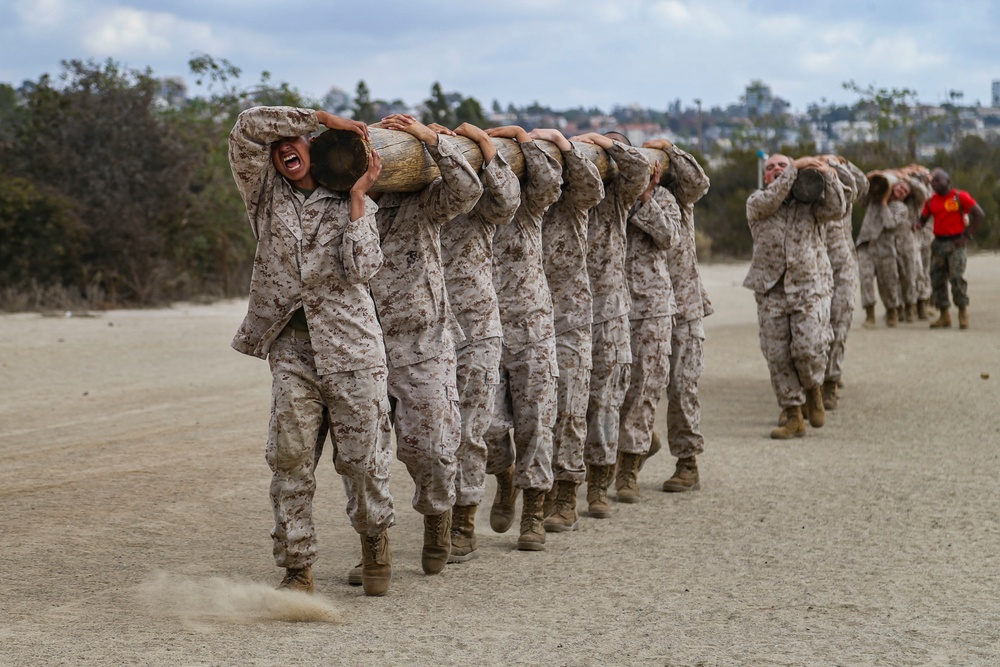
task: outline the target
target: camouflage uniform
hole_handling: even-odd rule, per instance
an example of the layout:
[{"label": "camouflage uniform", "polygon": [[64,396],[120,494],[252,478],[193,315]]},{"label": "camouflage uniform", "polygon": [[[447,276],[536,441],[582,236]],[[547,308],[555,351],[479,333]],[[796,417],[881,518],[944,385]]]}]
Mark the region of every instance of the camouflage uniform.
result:
[{"label": "camouflage uniform", "polygon": [[825,379],[829,381],[839,381],[842,376],[842,365],[846,343],[853,316],[859,271],[859,264],[855,256],[851,230],[852,207],[867,194],[868,180],[864,173],[850,162],[846,166],[834,160],[834,167],[843,186],[847,209],[843,217],[830,223],[826,236],[826,249],[833,272],[832,296],[830,310],[831,343],[828,354],[828,361]]},{"label": "camouflage uniform", "polygon": [[898,268],[892,230],[899,221],[888,205],[872,201],[867,207],[857,241],[862,298],[862,305],[866,307],[875,304],[875,291],[871,279],[872,275],[876,278],[880,296],[886,309],[898,308],[901,304]]},{"label": "camouflage uniform", "polygon": [[449,302],[465,336],[465,342],[458,346],[457,382],[461,416],[461,441],[457,453],[456,506],[480,505],[485,485],[487,447],[484,435],[492,420],[502,351],[502,331],[496,292],[492,281],[493,237],[497,226],[509,223],[520,201],[520,184],[501,154],[497,155],[479,174],[485,191],[473,210],[450,221],[442,227],[440,240]]},{"label": "camouflage uniform", "polygon": [[822,199],[814,204],[805,204],[792,199],[789,194],[799,170],[792,164],[778,178],[764,189],[754,192],[747,200],[747,217],[754,243],[752,263],[743,285],[754,291],[757,300],[761,347],[769,368],[773,388],[782,409],[805,404],[805,390],[820,385],[824,378],[830,334],[825,324],[824,299],[828,297],[824,277],[830,270],[821,229],[831,221],[843,217],[846,204],[841,184],[832,171],[824,174],[825,186]]},{"label": "camouflage uniform", "polygon": [[628,315],[631,308],[631,300],[625,276],[626,230],[628,212],[647,185],[650,173],[649,164],[637,149],[616,142],[606,151],[616,164],[618,172],[605,186],[605,197],[589,212],[587,265],[593,300],[593,362],[587,416],[588,427],[584,458],[587,464],[599,466],[614,466],[617,458],[620,411],[630,379],[631,354]]},{"label": "camouflage uniform", "polygon": [[[534,142],[525,142],[519,146],[525,159],[526,182],[522,189],[521,203],[511,223],[498,228],[494,240],[494,282],[499,300],[504,342],[501,366],[501,385],[498,390],[494,420],[486,435],[489,450],[487,473],[499,474],[516,461],[514,484],[519,489],[549,490],[553,482],[551,465],[553,429],[556,421],[558,372],[551,296],[545,279],[541,228],[544,213],[559,198],[562,179],[560,165]],[[513,427],[514,451],[506,434]]]},{"label": "camouflage uniform", "polygon": [[445,222],[473,208],[482,192],[482,186],[473,168],[445,137],[439,137],[437,146],[425,145],[442,175],[419,193],[386,193],[381,197],[376,217],[386,263],[370,284],[383,330],[389,367],[389,390],[399,458],[406,466],[415,483],[414,508],[423,515],[438,515],[450,509],[455,502],[456,454],[462,436],[456,375],[456,348],[465,338],[448,302],[441,256],[440,229]]},{"label": "camouflage uniform", "polygon": [[632,302],[629,318],[633,362],[631,368],[630,383],[625,395],[620,415],[620,432],[619,451],[628,454],[646,454],[650,447],[656,407],[668,383],[672,322],[676,309],[668,265],[667,251],[675,242],[679,232],[680,209],[673,195],[664,187],[656,187],[652,198],[644,204],[638,202],[628,217],[626,271]]},{"label": "camouflage uniform", "polygon": [[[930,248],[934,237],[932,227],[924,225],[913,232],[913,238],[916,249],[916,281],[917,299],[923,301],[929,300],[932,295],[932,288],[930,278]],[[911,193],[904,201],[907,207],[909,216],[909,225],[911,229],[919,220],[923,205],[930,196],[932,192],[928,184],[916,177],[908,177]]]},{"label": "camouflage uniform", "polygon": [[553,301],[556,350],[559,372],[557,396],[557,418],[554,434],[552,470],[555,480],[582,483],[585,476],[583,454],[587,431],[587,410],[592,362],[591,330],[593,315],[593,303],[587,269],[587,249],[588,211],[604,197],[604,187],[596,166],[575,148],[564,153],[563,190],[560,198],[546,213],[542,228],[545,273]]},{"label": "camouflage uniform", "polygon": [[900,286],[900,292],[902,303],[906,305],[916,304],[918,297],[918,282],[922,269],[917,238],[912,228],[913,221],[910,208],[904,201],[895,201],[890,203],[894,216],[899,217],[899,223],[891,230],[896,253]]},{"label": "camouflage uniform", "polygon": [[[375,535],[394,524],[394,507],[388,487],[390,456],[386,365],[380,330],[367,282],[383,263],[375,226],[375,204],[367,199],[364,217],[350,221],[350,198],[319,187],[307,199],[278,174],[271,160],[271,144],[281,138],[308,134],[320,128],[314,111],[281,107],[258,107],[242,112],[230,136],[229,160],[257,242],[247,315],[233,340],[232,347],[245,354],[269,359],[272,375],[272,407],[266,458],[273,475],[269,490],[276,523],[271,533],[276,565],[288,568],[308,567],[318,558],[311,505],[316,486],[314,472],[322,447],[324,419],[332,424],[335,468],[343,478],[349,498],[347,512],[356,532]],[[286,325],[298,310],[303,309],[309,331],[294,332]]]},{"label": "camouflage uniform", "polygon": [[694,204],[706,194],[710,186],[709,178],[692,155],[674,146],[667,150],[670,161],[668,189],[673,193],[680,209],[680,224],[676,240],[666,252],[668,265],[677,311],[673,318],[669,367],[670,376],[667,388],[667,438],[671,456],[685,458],[701,454],[704,449],[704,438],[700,431],[700,405],[698,397],[698,384],[704,368],[704,335],[703,319],[714,312],[701,280],[697,259],[694,220]]}]

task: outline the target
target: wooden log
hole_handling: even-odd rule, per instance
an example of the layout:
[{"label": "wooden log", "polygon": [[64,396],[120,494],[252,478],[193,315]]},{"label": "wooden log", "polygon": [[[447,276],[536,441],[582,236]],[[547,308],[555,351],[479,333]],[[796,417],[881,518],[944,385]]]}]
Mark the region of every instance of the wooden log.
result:
[{"label": "wooden log", "polygon": [[809,204],[816,202],[821,198],[825,189],[825,183],[823,173],[814,168],[806,168],[799,171],[792,186],[791,195],[798,201]]},{"label": "wooden log", "polygon": [[[328,130],[315,139],[310,150],[313,177],[330,190],[347,191],[366,170],[369,152],[375,150],[383,160],[382,172],[371,192],[412,192],[421,190],[440,175],[437,166],[421,142],[407,132],[369,127],[370,141],[366,142],[354,132],[340,130]],[[617,168],[604,150],[596,145],[574,141],[574,146],[596,165],[603,180],[610,180],[617,172]],[[524,175],[525,162],[518,143],[511,139],[492,138],[493,143],[519,179]],[[458,149],[477,172],[482,168],[483,158],[477,143],[465,137],[449,137],[445,139]],[[657,149],[639,148],[648,162],[661,162],[661,173],[666,174],[669,167],[669,159],[666,153]],[[537,140],[536,144],[559,163],[563,164],[562,151],[552,142]]]},{"label": "wooden log", "polygon": [[891,170],[876,170],[868,173],[867,177],[870,183],[868,196],[870,202],[887,203],[893,187],[898,182],[899,177],[895,171]]}]

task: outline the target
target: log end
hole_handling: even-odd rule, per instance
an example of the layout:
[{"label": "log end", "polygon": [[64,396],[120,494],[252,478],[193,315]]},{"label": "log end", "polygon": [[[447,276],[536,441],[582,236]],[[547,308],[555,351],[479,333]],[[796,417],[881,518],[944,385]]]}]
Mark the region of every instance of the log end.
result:
[{"label": "log end", "polygon": [[791,194],[798,201],[809,204],[817,201],[821,198],[824,191],[825,185],[823,174],[816,169],[807,168],[800,170],[792,187]]},{"label": "log end", "polygon": [[318,136],[312,143],[310,149],[311,172],[315,180],[328,189],[335,191],[348,191],[367,169],[370,147],[364,139],[352,131],[330,129]]}]

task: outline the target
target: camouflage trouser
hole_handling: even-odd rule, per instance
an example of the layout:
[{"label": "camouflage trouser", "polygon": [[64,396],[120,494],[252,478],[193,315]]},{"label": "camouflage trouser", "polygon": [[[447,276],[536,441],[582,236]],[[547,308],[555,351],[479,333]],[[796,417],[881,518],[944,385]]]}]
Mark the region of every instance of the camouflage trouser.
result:
[{"label": "camouflage trouser", "polygon": [[897,264],[902,304],[915,304],[918,298],[918,280],[920,272],[920,257],[916,237],[910,226],[902,224],[892,231],[897,259]]},{"label": "camouflage trouser", "polygon": [[704,439],[700,431],[700,404],[698,394],[698,383],[704,369],[704,341],[705,337],[702,318],[673,325],[671,339],[670,377],[667,389],[667,439],[671,455],[678,458],[685,458],[698,455],[704,451]]},{"label": "camouflage trouser", "polygon": [[969,302],[967,290],[968,286],[964,276],[966,265],[966,249],[964,245],[957,245],[953,239],[937,238],[932,242],[931,275],[935,304],[938,309],[948,308],[950,304],[948,290],[948,286],[950,282],[952,298],[956,306],[967,306]]},{"label": "camouflage trouser", "polygon": [[453,349],[441,355],[413,364],[389,369],[388,389],[396,438],[397,458],[404,463],[415,484],[415,490],[412,503],[415,510],[424,515],[437,515],[449,510],[455,503],[456,455],[461,437],[461,422],[458,392],[456,384],[456,357]]},{"label": "camouflage trouser", "polygon": [[[505,346],[502,354],[500,382],[497,392],[493,421],[485,436],[489,450],[486,470],[490,474],[498,474],[516,462],[514,486],[521,489],[549,490],[553,485],[552,466],[553,428],[556,422],[558,369],[555,336],[528,345],[514,353]],[[508,432],[513,428],[513,441]]]},{"label": "camouflage trouser", "polygon": [[921,268],[921,273],[918,278],[918,295],[920,300],[930,300],[933,294],[930,270],[931,272],[931,246],[933,239],[933,232],[929,227],[925,226],[918,231],[916,235],[920,250]]},{"label": "camouflage trouser", "polygon": [[858,277],[858,271],[852,257],[848,262],[838,264],[834,271],[834,289],[831,302],[830,313],[830,324],[832,339],[828,355],[828,362],[825,379],[838,382],[842,376],[842,365],[847,338],[852,322]]},{"label": "camouflage trouser", "polygon": [[894,240],[891,232],[883,232],[878,238],[870,243],[874,259],[878,290],[882,301],[885,308],[897,308],[902,305],[900,280],[898,264]]},{"label": "camouflage trouser", "polygon": [[556,349],[559,373],[557,396],[558,411],[554,434],[552,469],[555,481],[571,481],[580,485],[585,479],[585,467],[583,457],[587,431],[587,412],[592,362],[591,327],[587,326],[556,334]]},{"label": "camouflage trouser", "polygon": [[787,295],[780,283],[765,294],[756,293],[761,348],[768,365],[773,389],[780,407],[786,408],[806,403],[804,390],[822,384],[827,364],[827,351],[830,341],[830,330],[824,325],[823,296],[814,293]]},{"label": "camouflage trouser", "polygon": [[459,394],[461,418],[461,440],[457,453],[456,506],[479,505],[484,494],[487,456],[487,446],[484,436],[492,420],[499,377],[499,368],[502,349],[501,338],[495,337],[471,342],[457,351],[457,386]]},{"label": "camouflage trouser", "polygon": [[858,279],[860,286],[862,306],[866,308],[875,305],[876,301],[875,282],[876,276],[874,252],[870,242],[866,242],[857,247],[858,271]]},{"label": "camouflage trouser", "polygon": [[672,316],[630,320],[632,364],[630,371],[630,382],[626,392],[620,414],[620,429],[619,452],[631,454],[646,454],[650,447],[657,404],[668,384],[670,375],[670,364]]},{"label": "camouflage trouser", "polygon": [[631,356],[629,323],[626,315],[593,325],[593,365],[587,415],[588,428],[584,459],[588,465],[611,466],[616,464],[619,435],[619,424],[621,408],[630,379]]},{"label": "camouflage trouser", "polygon": [[335,469],[342,477],[348,498],[347,513],[354,528],[359,534],[377,534],[394,524],[394,508],[388,485],[391,457],[389,403],[386,394],[387,372],[385,366],[319,376],[316,370],[311,342],[285,334],[276,339],[270,348],[269,361],[273,379],[270,427],[265,457],[272,472],[270,495],[276,524],[271,532],[275,562],[280,567],[299,568],[311,565],[318,557],[312,513],[312,502],[316,486],[315,473],[328,429],[331,434]]}]

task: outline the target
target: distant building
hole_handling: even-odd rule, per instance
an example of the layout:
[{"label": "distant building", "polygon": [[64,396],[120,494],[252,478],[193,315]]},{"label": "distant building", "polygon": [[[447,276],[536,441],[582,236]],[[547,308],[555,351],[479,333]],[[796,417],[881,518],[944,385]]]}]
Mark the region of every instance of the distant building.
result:
[{"label": "distant building", "polygon": [[774,103],[774,99],[771,87],[759,80],[754,80],[745,88],[744,103],[749,117],[771,114]]},{"label": "distant building", "polygon": [[1000,107],[1000,80],[994,80],[992,83],[992,107]]}]

